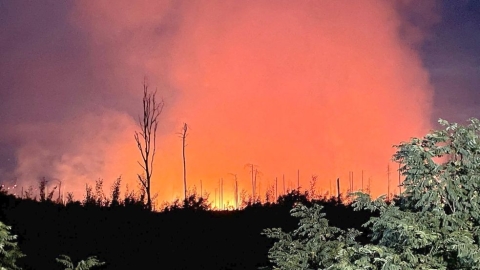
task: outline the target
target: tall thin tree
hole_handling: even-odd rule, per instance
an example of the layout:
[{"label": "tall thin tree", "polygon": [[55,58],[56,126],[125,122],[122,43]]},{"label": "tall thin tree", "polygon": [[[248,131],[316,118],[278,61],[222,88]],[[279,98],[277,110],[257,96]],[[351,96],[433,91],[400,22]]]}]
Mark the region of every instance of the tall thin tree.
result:
[{"label": "tall thin tree", "polygon": [[298,168],[297,173],[297,190],[300,191],[300,173]]},{"label": "tall thin tree", "polygon": [[184,199],[187,200],[187,189],[186,170],[186,157],[185,155],[186,139],[188,127],[186,123],[184,123],[182,130],[181,136],[182,138],[182,146],[183,164],[183,171],[184,189]]},{"label": "tall thin tree", "polygon": [[251,173],[252,187],[252,197],[253,201],[255,201],[256,189],[256,177],[259,172],[258,171],[256,168],[258,168],[258,165],[252,164],[253,163],[249,163],[245,165],[245,168],[247,168],[247,167],[251,169]]},{"label": "tall thin tree", "polygon": [[228,173],[233,176],[234,176],[235,185],[235,189],[234,193],[235,192],[234,196],[235,204],[236,209],[238,209],[238,187],[237,174],[232,173]]},{"label": "tall thin tree", "polygon": [[278,180],[276,176],[275,181],[275,201],[279,200],[278,199]]},{"label": "tall thin tree", "polygon": [[142,158],[141,162],[137,161],[143,170],[143,175],[139,174],[137,176],[147,196],[147,201],[146,206],[148,210],[152,210],[151,189],[151,182],[153,171],[153,165],[156,152],[156,134],[158,126],[158,118],[162,111],[164,106],[164,101],[157,102],[156,97],[156,91],[150,93],[147,85],[144,79],[143,88],[143,116],[138,118],[138,122],[140,131],[135,131],[134,137]]}]

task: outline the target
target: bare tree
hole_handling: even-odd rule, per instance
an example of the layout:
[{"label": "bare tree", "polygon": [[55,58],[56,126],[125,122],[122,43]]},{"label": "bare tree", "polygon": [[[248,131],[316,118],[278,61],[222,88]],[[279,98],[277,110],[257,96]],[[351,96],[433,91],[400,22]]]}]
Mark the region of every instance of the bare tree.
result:
[{"label": "bare tree", "polygon": [[186,171],[186,159],[185,155],[186,139],[188,127],[186,123],[184,123],[182,130],[182,132],[180,133],[182,140],[182,147],[183,165],[184,191],[184,199],[186,202],[187,198],[187,190]]},{"label": "bare tree", "polygon": [[237,174],[232,173],[228,173],[233,176],[234,176],[235,184],[235,192],[234,196],[235,204],[235,208],[238,209],[238,187]]},{"label": "bare tree", "polygon": [[158,125],[158,118],[162,111],[164,106],[164,102],[162,99],[158,104],[156,100],[156,91],[152,93],[148,91],[148,86],[144,80],[143,87],[143,117],[139,117],[138,122],[141,131],[135,131],[134,137],[141,154],[142,161],[137,161],[140,166],[142,167],[144,175],[138,174],[138,178],[147,196],[147,209],[152,211],[151,182],[153,171],[153,166],[156,150],[156,133]]},{"label": "bare tree", "polygon": [[251,173],[252,189],[252,197],[255,202],[256,188],[256,178],[259,173],[260,173],[257,168],[258,168],[258,165],[252,164],[253,163],[249,163],[245,165],[245,168],[250,168]]}]

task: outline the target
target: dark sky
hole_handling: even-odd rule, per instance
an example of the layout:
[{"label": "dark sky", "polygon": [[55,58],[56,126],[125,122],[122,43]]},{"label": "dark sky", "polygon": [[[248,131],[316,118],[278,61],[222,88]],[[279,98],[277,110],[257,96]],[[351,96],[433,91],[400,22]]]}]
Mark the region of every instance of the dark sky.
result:
[{"label": "dark sky", "polygon": [[[219,178],[235,170],[241,175],[243,164],[252,162],[264,165],[265,178],[274,179],[279,168],[294,163],[287,171],[294,172],[300,167],[298,160],[323,160],[310,149],[321,148],[320,153],[339,160],[349,159],[356,171],[378,165],[364,165],[357,161],[368,149],[345,142],[374,138],[387,148],[406,136],[418,136],[425,126],[434,127],[439,117],[460,123],[471,117],[480,117],[480,1],[393,1],[373,6],[364,2],[357,7],[349,2],[322,5],[321,1],[292,4],[287,1],[248,1],[228,4],[212,1],[198,6],[179,1],[126,1],[86,3],[69,1],[0,1],[0,177],[5,181],[16,179],[29,182],[42,176],[53,178],[78,177],[75,183],[69,182],[73,189],[82,186],[85,179],[112,178],[126,170],[136,170],[133,130],[140,103],[143,77],[147,75],[149,86],[158,89],[166,104],[160,129],[162,142],[169,146],[158,155],[177,161],[168,165],[176,170],[180,163],[177,151],[180,146],[177,134],[185,120],[191,123],[191,159],[203,160],[190,170],[197,180],[203,177]],[[345,175],[350,168],[341,167],[337,161],[326,167],[339,171],[331,175]],[[227,167],[220,173],[201,173],[201,167]],[[306,176],[322,163],[305,162]],[[369,130],[364,137],[353,139],[351,130]],[[176,178],[178,173],[168,172],[161,177]],[[316,138],[320,141],[313,146],[303,142]],[[176,192],[180,186],[173,183],[169,192]],[[422,80],[425,73],[434,92],[429,92],[428,80]],[[246,144],[254,150],[244,153]],[[404,129],[400,137],[390,138]],[[234,152],[237,157],[224,158]],[[360,91],[347,90],[357,86]],[[348,149],[343,152],[333,147]],[[346,153],[353,148],[351,157]]]},{"label": "dark sky", "polygon": [[471,117],[480,118],[480,32],[480,1],[442,1],[441,22],[434,26],[430,32],[431,38],[425,42],[421,51],[425,66],[428,68],[435,91],[433,103],[433,111],[432,120],[435,121],[439,118],[461,123]]}]

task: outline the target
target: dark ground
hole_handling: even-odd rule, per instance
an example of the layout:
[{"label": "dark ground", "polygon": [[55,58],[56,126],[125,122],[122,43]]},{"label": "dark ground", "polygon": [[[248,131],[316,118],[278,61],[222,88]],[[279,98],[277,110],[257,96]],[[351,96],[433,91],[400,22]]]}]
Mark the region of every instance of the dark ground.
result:
[{"label": "dark ground", "polygon": [[[276,204],[253,205],[237,211],[207,211],[192,207],[183,208],[173,207],[169,211],[157,213],[144,210],[141,206],[135,204],[112,207],[101,207],[97,205],[84,205],[77,202],[70,203],[65,206],[48,201],[41,202],[18,198],[4,194],[0,196],[1,213],[0,220],[12,227],[12,233],[17,235],[20,248],[27,256],[21,259],[18,264],[24,269],[64,269],[54,260],[61,254],[69,255],[74,262],[95,255],[102,261],[106,262],[105,266],[95,269],[150,269],[154,266],[163,269],[257,269],[268,264],[267,254],[274,241],[260,234],[263,229],[277,227],[290,231],[297,227],[298,220],[290,216],[289,211],[297,200],[309,203],[303,195],[294,192],[279,198]],[[355,212],[349,207],[332,200],[327,201],[323,200],[324,209],[331,224],[342,228],[351,227],[359,228],[371,215],[364,212]]]}]

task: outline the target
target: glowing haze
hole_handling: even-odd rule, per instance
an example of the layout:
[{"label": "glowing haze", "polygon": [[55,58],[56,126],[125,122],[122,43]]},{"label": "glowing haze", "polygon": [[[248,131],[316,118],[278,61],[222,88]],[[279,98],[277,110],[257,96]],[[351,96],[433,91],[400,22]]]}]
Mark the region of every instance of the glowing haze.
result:
[{"label": "glowing haze", "polygon": [[[387,192],[387,164],[391,165],[392,193],[397,182],[396,166],[389,162],[395,149],[391,146],[414,136],[423,135],[430,127],[431,102],[433,94],[428,75],[415,48],[422,42],[426,28],[437,19],[430,4],[418,4],[408,1],[126,1],[79,1],[68,13],[68,23],[85,39],[85,52],[82,59],[89,91],[102,93],[83,98],[86,90],[70,91],[79,100],[62,119],[12,124],[8,137],[17,137],[15,176],[23,186],[44,176],[60,179],[81,198],[86,183],[102,177],[108,185],[120,174],[131,187],[135,187],[139,156],[133,137],[137,115],[141,112],[142,80],[146,75],[151,90],[158,88],[158,96],[166,100],[157,142],[158,148],[153,187],[161,200],[170,200],[183,195],[181,140],[178,135],[184,122],[189,126],[187,141],[187,183],[198,188],[203,179],[203,190],[210,191],[212,201],[219,179],[224,178],[224,201],[233,201],[233,173],[237,174],[240,188],[251,192],[250,174],[246,164],[255,163],[262,174],[259,180],[261,194],[279,178],[279,189],[283,191],[282,174],[288,187],[296,187],[298,169],[301,187],[308,187],[311,175],[318,175],[318,191],[328,191],[336,178],[340,177],[343,191],[347,189],[349,172],[354,171],[355,188],[361,188],[361,172],[364,171],[364,188],[371,179],[373,195]],[[414,26],[405,19],[404,12],[421,12],[426,21]],[[60,70],[53,70],[50,79],[61,75]],[[55,106],[55,101],[48,101],[49,106]]]}]

